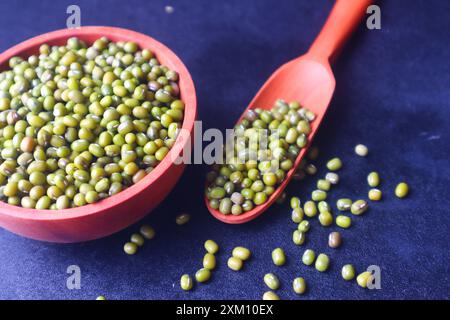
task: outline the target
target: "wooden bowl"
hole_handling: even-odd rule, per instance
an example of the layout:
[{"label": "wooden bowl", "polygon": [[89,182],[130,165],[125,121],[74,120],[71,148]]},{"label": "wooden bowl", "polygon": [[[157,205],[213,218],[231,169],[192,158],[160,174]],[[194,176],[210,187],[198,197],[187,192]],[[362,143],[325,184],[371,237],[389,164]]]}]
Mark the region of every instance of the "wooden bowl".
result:
[{"label": "wooden bowl", "polygon": [[176,164],[175,159],[181,155],[186,144],[191,143],[190,137],[192,133],[196,116],[196,96],[193,81],[187,69],[181,60],[168,48],[151,37],[130,30],[112,27],[101,27],[93,26],[74,29],[65,29],[44,34],[25,41],[0,54],[0,70],[8,69],[8,60],[14,56],[20,56],[25,58],[38,52],[40,45],[46,43],[50,45],[64,45],[69,37],[77,37],[90,45],[97,39],[104,36],[113,41],[134,41],[142,48],[146,48],[153,51],[160,63],[179,73],[179,83],[181,98],[185,103],[185,113],[181,131],[173,147],[165,158],[142,180],[119,193],[95,203],[80,207],[61,210],[44,210],[30,209],[9,205],[0,200],[0,226],[14,233],[30,238],[44,241],[64,243],[78,242],[96,239],[112,234],[136,222],[145,216],[167,196],[182,175],[186,164]]}]

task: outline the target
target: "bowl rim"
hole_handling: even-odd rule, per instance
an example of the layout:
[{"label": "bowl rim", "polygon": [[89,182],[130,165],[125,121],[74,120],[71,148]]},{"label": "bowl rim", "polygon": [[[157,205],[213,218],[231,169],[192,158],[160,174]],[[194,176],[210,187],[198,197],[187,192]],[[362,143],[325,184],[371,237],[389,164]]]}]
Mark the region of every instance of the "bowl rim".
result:
[{"label": "bowl rim", "polygon": [[71,37],[78,37],[82,40],[89,36],[107,37],[113,41],[133,41],[146,44],[145,48],[150,49],[161,63],[178,72],[179,78],[180,93],[185,104],[185,113],[180,133],[170,151],[158,165],[140,181],[115,195],[106,198],[96,203],[73,208],[58,210],[52,210],[30,209],[12,205],[0,201],[0,215],[27,220],[46,220],[50,221],[74,219],[102,212],[134,197],[155,182],[173,165],[184,165],[173,163],[177,156],[181,155],[186,144],[190,143],[190,135],[193,130],[197,109],[197,101],[194,84],[191,75],[182,61],[174,52],[162,43],[147,35],[127,29],[107,26],[84,26],[79,28],[69,29],[62,29],[42,34],[19,43],[0,54],[0,66],[4,65],[12,56],[20,56],[24,52],[47,42],[64,41]]}]

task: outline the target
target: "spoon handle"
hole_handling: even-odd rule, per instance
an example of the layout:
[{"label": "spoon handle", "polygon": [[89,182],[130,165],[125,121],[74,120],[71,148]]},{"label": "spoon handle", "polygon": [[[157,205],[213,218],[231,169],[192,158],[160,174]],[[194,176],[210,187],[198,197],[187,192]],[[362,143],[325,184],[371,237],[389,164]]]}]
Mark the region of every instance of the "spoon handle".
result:
[{"label": "spoon handle", "polygon": [[321,31],[309,49],[308,54],[319,60],[329,60],[336,55],[342,45],[359,23],[365,14],[368,7],[374,0],[336,0],[331,12],[326,22]]}]

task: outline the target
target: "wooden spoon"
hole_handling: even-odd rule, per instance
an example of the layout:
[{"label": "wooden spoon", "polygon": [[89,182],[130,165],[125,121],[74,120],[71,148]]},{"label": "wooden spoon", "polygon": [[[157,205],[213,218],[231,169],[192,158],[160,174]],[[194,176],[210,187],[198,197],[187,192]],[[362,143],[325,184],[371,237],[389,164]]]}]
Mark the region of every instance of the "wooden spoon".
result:
[{"label": "wooden spoon", "polygon": [[[335,79],[330,64],[330,60],[337,52],[359,23],[366,12],[367,8],[373,0],[337,0],[323,28],[307,53],[285,64],[275,71],[258,92],[246,110],[238,121],[240,122],[248,109],[260,108],[265,109],[270,109],[278,98],[289,102],[294,100],[299,101],[302,105],[315,113],[316,118],[312,123],[312,131],[309,137],[309,142],[313,139],[327,110],[335,88]],[[209,200],[205,197],[206,205],[213,216],[226,223],[237,224],[249,221],[259,216],[272,205],[288,184],[291,178],[306,152],[307,148],[303,148],[296,160],[293,167],[286,175],[284,180],[264,204],[260,205],[249,211],[239,215],[225,215],[209,206]]]}]

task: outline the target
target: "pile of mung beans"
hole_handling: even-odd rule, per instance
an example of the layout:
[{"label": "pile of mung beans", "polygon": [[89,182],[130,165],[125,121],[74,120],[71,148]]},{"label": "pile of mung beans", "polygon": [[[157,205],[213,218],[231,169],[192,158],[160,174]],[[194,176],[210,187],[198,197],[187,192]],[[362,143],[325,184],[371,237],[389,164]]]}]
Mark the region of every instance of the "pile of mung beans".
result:
[{"label": "pile of mung beans", "polygon": [[225,150],[224,164],[213,166],[211,171],[207,175],[208,184],[206,192],[210,207],[217,210],[226,215],[230,214],[238,215],[251,210],[256,206],[265,203],[274,192],[276,188],[285,178],[287,172],[292,168],[299,153],[308,143],[308,136],[311,131],[310,122],[315,119],[314,113],[307,109],[302,107],[295,101],[288,103],[282,100],[277,100],[271,110],[265,110],[257,108],[249,110],[245,113],[244,119],[234,127],[235,141],[232,150]]},{"label": "pile of mung beans", "polygon": [[70,38],[65,46],[40,45],[39,53],[26,58],[14,57],[9,60],[10,69],[0,73],[0,200],[16,206],[40,209],[63,209],[82,206],[115,194],[145,177],[167,154],[174,143],[184,117],[184,104],[179,98],[178,73],[161,64],[150,50],[139,48],[135,42],[112,42],[102,36],[89,46],[78,38]]}]

